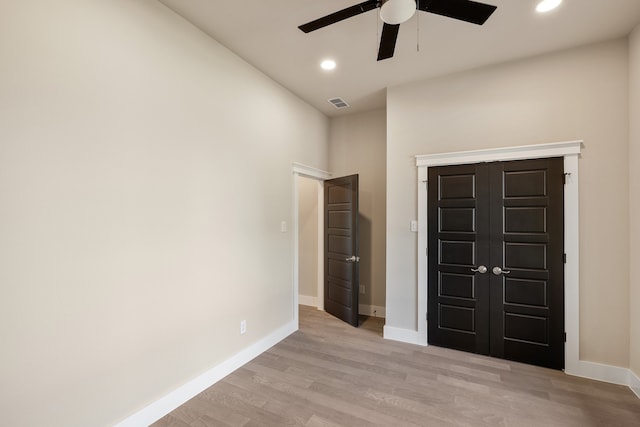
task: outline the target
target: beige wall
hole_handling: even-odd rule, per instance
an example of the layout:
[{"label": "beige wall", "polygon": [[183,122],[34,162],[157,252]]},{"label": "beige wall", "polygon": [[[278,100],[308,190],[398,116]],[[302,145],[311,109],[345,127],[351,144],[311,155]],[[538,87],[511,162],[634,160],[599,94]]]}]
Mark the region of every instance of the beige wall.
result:
[{"label": "beige wall", "polygon": [[385,247],[386,243],[385,226],[386,219],[385,157],[386,135],[386,110],[380,109],[367,112],[332,118],[330,128],[329,169],[335,177],[359,173],[360,245],[360,283],[365,286],[365,294],[360,296],[360,304],[385,307]]},{"label": "beige wall", "polygon": [[628,128],[628,52],[626,39],[571,50],[388,89],[387,190],[387,326],[416,330],[416,234],[409,232],[408,223],[417,216],[416,180],[417,172],[413,155],[576,140],[584,140],[585,146],[580,162],[580,324],[581,359],[625,367],[629,364],[629,241]]},{"label": "beige wall", "polygon": [[[59,1],[3,1],[0,16],[0,305],[0,410],[3,426],[89,426],[112,425],[293,320],[292,233],[280,233],[280,221],[292,222],[291,166],[292,160],[327,170],[328,119],[153,0]],[[239,336],[239,321],[246,318],[249,332]]]},{"label": "beige wall", "polygon": [[630,52],[630,66],[629,70],[630,82],[630,137],[629,174],[630,188],[629,196],[630,202],[630,273],[631,277],[630,286],[630,339],[631,343],[630,366],[635,374],[640,378],[640,274],[637,268],[640,264],[640,224],[638,220],[640,216],[640,24],[630,36],[629,48]]},{"label": "beige wall", "polygon": [[317,297],[318,263],[318,181],[300,176],[298,178],[298,198],[299,212],[298,219],[299,233],[298,237],[299,245],[299,294],[304,296]]}]

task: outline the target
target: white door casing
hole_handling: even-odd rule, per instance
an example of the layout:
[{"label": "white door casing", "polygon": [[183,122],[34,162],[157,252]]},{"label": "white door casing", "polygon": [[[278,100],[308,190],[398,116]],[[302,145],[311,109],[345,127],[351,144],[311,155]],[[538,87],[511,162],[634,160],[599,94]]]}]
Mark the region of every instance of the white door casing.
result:
[{"label": "white door casing", "polygon": [[564,157],[564,172],[567,178],[564,190],[564,245],[567,260],[564,273],[565,287],[565,331],[567,335],[565,347],[565,372],[585,376],[580,374],[584,369],[579,360],[579,210],[578,187],[578,160],[583,144],[581,140],[555,143],[448,153],[442,153],[416,156],[416,164],[418,168],[418,271],[417,344],[427,345],[427,296],[428,282],[427,267],[428,263],[427,254],[427,171],[429,167],[497,161],[505,161],[557,157]]},{"label": "white door casing", "polygon": [[293,282],[294,286],[293,293],[294,297],[293,306],[295,323],[298,325],[299,283],[299,201],[298,176],[301,176],[315,180],[318,186],[318,256],[317,265],[318,269],[317,286],[317,299],[318,309],[324,310],[324,208],[324,180],[331,178],[332,175],[328,172],[298,163],[293,163],[292,168],[293,186],[292,190],[293,194],[293,249],[294,260],[293,265]]}]

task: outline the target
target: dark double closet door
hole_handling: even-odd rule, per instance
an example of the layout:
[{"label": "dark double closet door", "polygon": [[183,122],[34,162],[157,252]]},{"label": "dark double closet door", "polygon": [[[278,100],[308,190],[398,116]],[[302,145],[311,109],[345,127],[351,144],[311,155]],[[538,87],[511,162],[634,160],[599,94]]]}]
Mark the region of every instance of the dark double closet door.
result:
[{"label": "dark double closet door", "polygon": [[564,368],[564,277],[563,158],[552,158],[428,168],[428,340],[431,344],[558,369]]}]

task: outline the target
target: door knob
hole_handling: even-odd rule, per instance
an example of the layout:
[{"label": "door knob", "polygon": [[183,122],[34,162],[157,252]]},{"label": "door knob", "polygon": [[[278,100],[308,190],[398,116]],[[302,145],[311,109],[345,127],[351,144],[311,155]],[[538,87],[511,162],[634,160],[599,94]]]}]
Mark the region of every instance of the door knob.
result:
[{"label": "door knob", "polygon": [[498,266],[494,266],[492,270],[493,274],[498,275],[505,274],[509,274],[510,272],[511,271],[505,270]]},{"label": "door knob", "polygon": [[350,262],[359,262],[360,258],[355,255],[345,259],[345,261]]},{"label": "door knob", "polygon": [[474,269],[475,268],[471,268],[471,271],[474,272],[478,272],[482,274],[486,273],[488,270],[486,266],[482,265],[480,265],[480,266]]}]

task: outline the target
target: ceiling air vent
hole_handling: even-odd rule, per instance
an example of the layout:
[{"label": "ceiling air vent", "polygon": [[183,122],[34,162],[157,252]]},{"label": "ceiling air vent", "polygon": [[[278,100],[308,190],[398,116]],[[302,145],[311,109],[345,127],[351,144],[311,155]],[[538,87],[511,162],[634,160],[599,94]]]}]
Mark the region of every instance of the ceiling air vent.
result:
[{"label": "ceiling air vent", "polygon": [[333,98],[328,100],[334,107],[338,109],[350,107],[349,106],[343,99],[339,98]]}]

